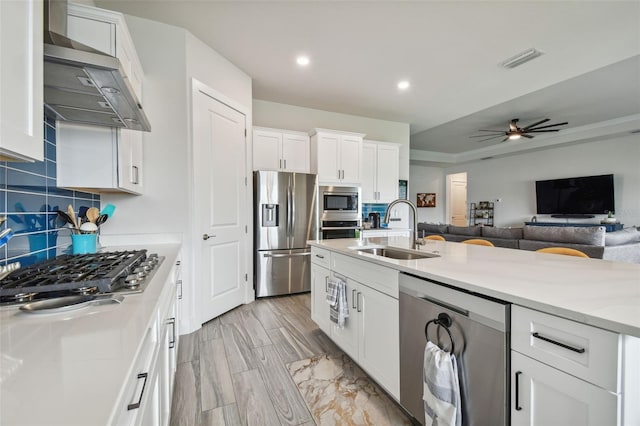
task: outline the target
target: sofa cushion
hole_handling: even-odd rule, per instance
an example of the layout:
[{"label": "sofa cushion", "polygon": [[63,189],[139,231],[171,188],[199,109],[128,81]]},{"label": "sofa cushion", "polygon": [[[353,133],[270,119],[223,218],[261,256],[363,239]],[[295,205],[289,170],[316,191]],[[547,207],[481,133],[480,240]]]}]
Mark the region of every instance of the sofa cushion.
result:
[{"label": "sofa cushion", "polygon": [[448,232],[448,225],[438,224],[422,223],[418,223],[418,231],[423,231],[426,233],[430,233],[443,234]]},{"label": "sofa cushion", "polygon": [[525,225],[523,229],[523,236],[525,240],[547,241],[548,242],[565,243],[582,244],[600,246],[604,246],[605,240],[605,228],[601,226],[585,227],[578,227],[570,226],[566,227],[556,226],[535,226]]},{"label": "sofa cushion", "polygon": [[640,232],[636,228],[632,227],[617,231],[605,233],[605,246],[611,246],[627,244],[640,242]]},{"label": "sofa cushion", "polygon": [[523,232],[522,228],[510,228],[488,227],[482,227],[482,236],[490,238],[515,239],[523,239]]},{"label": "sofa cushion", "polygon": [[[588,245],[582,244],[562,243],[562,247],[572,248],[581,251],[591,258],[602,259],[605,251],[605,246]],[[524,239],[519,241],[519,249],[533,251],[537,251],[538,249],[550,247],[557,247],[559,243],[555,243],[547,241],[526,240]]]},{"label": "sofa cushion", "polygon": [[476,226],[456,226],[450,225],[448,231],[450,234],[470,236],[481,236],[482,227]]}]

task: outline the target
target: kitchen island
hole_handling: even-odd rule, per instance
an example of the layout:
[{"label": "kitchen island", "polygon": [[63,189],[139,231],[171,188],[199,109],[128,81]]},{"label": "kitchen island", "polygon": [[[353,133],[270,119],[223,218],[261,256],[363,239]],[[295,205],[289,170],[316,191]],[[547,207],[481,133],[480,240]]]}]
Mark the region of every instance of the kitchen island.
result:
[{"label": "kitchen island", "polygon": [[[400,237],[312,241],[312,317],[319,327],[413,415],[422,417],[422,382],[411,383],[422,368],[421,355],[429,320],[442,315],[463,316],[453,322],[451,341],[432,336],[444,348],[455,344],[457,357],[463,365],[472,366],[467,356],[478,343],[475,332],[465,335],[464,328],[470,322],[479,321],[504,333],[504,348],[482,361],[493,365],[506,358],[506,373],[495,372],[495,380],[504,383],[500,389],[503,417],[482,414],[473,396],[463,402],[463,409],[492,424],[543,424],[624,425],[640,423],[640,410],[636,403],[640,395],[640,265],[450,242],[428,240],[416,250],[410,250],[411,239]],[[344,281],[349,317],[344,328],[331,323],[326,298],[331,278]],[[435,302],[435,310],[428,314],[406,311],[412,298],[421,306],[427,301]],[[501,327],[493,308],[483,307],[482,299],[505,305],[507,314]],[[473,379],[475,372],[464,368],[468,376]]]},{"label": "kitchen island", "polygon": [[[168,336],[175,349],[177,336],[165,319],[175,304],[175,269],[180,250],[180,244],[146,245],[147,253],[155,253],[165,257],[142,294],[126,294],[122,303],[86,307],[65,312],[41,314],[25,313],[14,307],[3,307],[0,312],[0,425],[97,425],[139,423],[143,417],[153,424],[165,423],[170,407],[170,390],[172,383],[171,358],[176,354],[170,352],[163,339]],[[102,251],[131,250],[140,247],[107,247]]]}]

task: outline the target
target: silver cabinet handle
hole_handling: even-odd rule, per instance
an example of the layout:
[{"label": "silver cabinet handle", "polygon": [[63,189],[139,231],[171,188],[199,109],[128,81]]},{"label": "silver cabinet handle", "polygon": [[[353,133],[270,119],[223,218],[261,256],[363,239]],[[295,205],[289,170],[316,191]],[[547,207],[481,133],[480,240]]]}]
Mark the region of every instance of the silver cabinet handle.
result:
[{"label": "silver cabinet handle", "polygon": [[134,184],[138,184],[139,182],[139,176],[138,167],[136,166],[132,166],[132,178],[131,183]]},{"label": "silver cabinet handle", "polygon": [[287,164],[286,159],[282,160],[284,161],[284,168],[286,171],[287,167]]},{"label": "silver cabinet handle", "polygon": [[328,282],[329,276],[325,276],[325,290],[327,294],[328,292]]},{"label": "silver cabinet handle", "polygon": [[523,409],[520,405],[519,387],[520,387],[519,379],[521,374],[522,374],[522,371],[517,371],[515,374],[515,409],[516,411],[520,411]]},{"label": "silver cabinet handle", "polygon": [[177,297],[178,300],[181,300],[183,296],[183,291],[182,280],[178,280],[176,284],[179,286],[179,293]]},{"label": "silver cabinet handle", "polygon": [[362,293],[360,292],[358,292],[357,295],[357,310],[358,312],[362,312],[361,308],[360,297]]},{"label": "silver cabinet handle", "polygon": [[264,254],[264,257],[279,258],[291,257],[302,256],[309,256],[312,254],[309,252],[305,252],[303,253],[299,253],[279,254]]},{"label": "silver cabinet handle", "polygon": [[167,320],[167,323],[172,325],[172,336],[169,342],[169,349],[171,349],[175,348],[176,336],[176,318],[172,317]]},{"label": "silver cabinet handle", "polygon": [[324,256],[322,255],[317,254],[315,255],[317,258],[324,259]]},{"label": "silver cabinet handle", "polygon": [[143,378],[144,380],[141,392],[138,401],[135,403],[130,404],[127,406],[127,410],[130,410],[137,409],[140,407],[146,386],[148,375],[148,373],[141,373],[137,375],[137,379],[139,379]]},{"label": "silver cabinet handle", "polygon": [[356,309],[356,302],[357,298],[356,291],[354,288],[352,291],[352,308],[355,309]]},{"label": "silver cabinet handle", "polygon": [[204,235],[203,233],[202,239],[204,240],[208,240],[210,238],[214,238],[217,236],[215,235],[209,235],[205,233]]}]

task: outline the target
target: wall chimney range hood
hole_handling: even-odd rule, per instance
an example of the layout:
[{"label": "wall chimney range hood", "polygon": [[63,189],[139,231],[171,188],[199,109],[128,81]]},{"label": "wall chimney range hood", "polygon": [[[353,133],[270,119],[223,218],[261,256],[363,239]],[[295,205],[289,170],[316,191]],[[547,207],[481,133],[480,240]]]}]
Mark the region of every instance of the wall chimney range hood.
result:
[{"label": "wall chimney range hood", "polygon": [[144,131],[151,131],[150,124],[118,58],[106,54],[67,38],[67,0],[44,0],[44,98],[45,114],[57,120],[106,127],[113,127]]}]

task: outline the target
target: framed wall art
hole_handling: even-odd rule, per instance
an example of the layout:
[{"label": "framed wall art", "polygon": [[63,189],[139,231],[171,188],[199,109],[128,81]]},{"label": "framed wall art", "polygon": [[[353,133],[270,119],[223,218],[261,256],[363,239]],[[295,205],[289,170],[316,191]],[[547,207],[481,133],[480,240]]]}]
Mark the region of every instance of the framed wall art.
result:
[{"label": "framed wall art", "polygon": [[434,193],[417,193],[417,201],[416,206],[419,207],[436,207],[436,194]]}]

